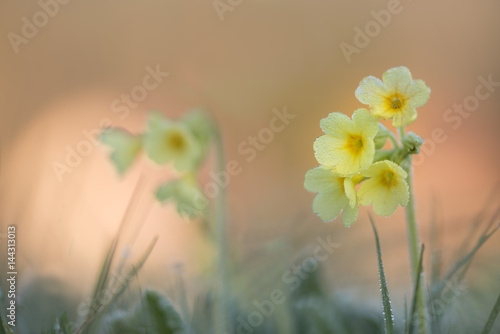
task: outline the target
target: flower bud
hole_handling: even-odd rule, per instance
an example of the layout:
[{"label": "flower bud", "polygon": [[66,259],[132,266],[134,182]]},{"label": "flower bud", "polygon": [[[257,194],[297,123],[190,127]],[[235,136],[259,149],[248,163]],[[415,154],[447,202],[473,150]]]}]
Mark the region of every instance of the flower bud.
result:
[{"label": "flower bud", "polygon": [[403,139],[402,141],[403,147],[408,154],[418,154],[420,146],[424,143],[423,139],[419,136],[412,132],[409,132]]}]

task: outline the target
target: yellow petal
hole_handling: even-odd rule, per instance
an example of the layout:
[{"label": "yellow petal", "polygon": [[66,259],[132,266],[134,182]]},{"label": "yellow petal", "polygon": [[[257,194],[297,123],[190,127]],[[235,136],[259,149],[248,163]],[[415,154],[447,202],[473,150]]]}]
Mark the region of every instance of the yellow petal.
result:
[{"label": "yellow petal", "polygon": [[214,134],[213,123],[211,119],[206,111],[202,109],[196,108],[197,109],[192,109],[183,116],[182,121],[186,125],[203,148],[206,154],[213,132]]},{"label": "yellow petal", "polygon": [[358,199],[360,204],[364,206],[368,206],[372,204],[378,194],[379,189],[378,180],[374,179],[375,178],[371,178],[369,179],[364,181],[361,185],[358,191]]},{"label": "yellow petal", "polygon": [[409,125],[415,121],[417,117],[417,112],[415,108],[411,107],[406,107],[399,113],[397,113],[393,114],[393,121],[392,125],[395,127],[403,127]]},{"label": "yellow petal", "polygon": [[326,222],[331,221],[337,217],[348,201],[343,192],[339,191],[331,191],[329,192],[323,192],[316,195],[313,201],[313,212],[319,216],[322,221]]},{"label": "yellow petal", "polygon": [[355,188],[355,184],[351,178],[345,178],[344,181],[344,190],[345,194],[349,201],[349,205],[348,206],[352,207],[356,206],[357,202],[357,196]]},{"label": "yellow petal", "polygon": [[375,145],[373,140],[372,139],[370,140],[365,140],[363,152],[358,156],[355,165],[351,168],[355,171],[354,175],[358,173],[372,164],[375,152]]},{"label": "yellow petal", "polygon": [[403,179],[403,180],[407,178],[408,174],[407,173],[404,169],[394,162],[389,160],[386,160],[381,162],[384,162],[390,166],[391,170],[395,172],[397,176],[398,176]]},{"label": "yellow petal", "polygon": [[355,92],[355,95],[358,100],[363,103],[371,106],[380,104],[384,103],[387,93],[386,87],[383,82],[379,79],[373,76],[368,76],[361,80]]},{"label": "yellow petal", "polygon": [[399,205],[398,197],[387,188],[379,188],[377,195],[374,200],[373,205],[373,210],[377,215],[382,216],[391,216],[396,210]]},{"label": "yellow petal", "polygon": [[171,120],[167,118],[161,113],[157,111],[153,111],[148,115],[147,122],[147,128],[151,131],[157,131],[165,127],[168,127],[172,122]]},{"label": "yellow petal", "polygon": [[323,131],[327,134],[336,136],[341,135],[352,127],[351,123],[351,119],[346,115],[342,113],[338,112],[332,112],[325,118],[320,121],[320,126]]},{"label": "yellow petal", "polygon": [[142,147],[141,142],[141,136],[137,135],[133,135],[123,129],[111,128],[101,134],[100,139],[102,143],[111,147],[112,151],[110,155],[110,158],[120,174],[123,174],[133,163],[140,152]]},{"label": "yellow petal", "polygon": [[403,207],[404,207],[408,204],[409,198],[409,188],[407,183],[403,177],[401,181],[401,182],[395,190],[396,196],[398,199],[399,204]]},{"label": "yellow petal", "polygon": [[315,156],[318,163],[325,166],[332,167],[336,165],[337,161],[336,156],[336,152],[340,147],[340,143],[338,139],[330,135],[324,135],[317,138],[314,143],[313,146],[315,152]]},{"label": "yellow petal", "polygon": [[430,88],[426,86],[425,82],[421,80],[414,80],[407,93],[409,97],[408,102],[412,107],[417,108],[423,106],[428,100],[430,96],[430,92],[431,92]]},{"label": "yellow petal", "polygon": [[357,204],[353,207],[349,206],[351,205],[346,205],[342,212],[342,220],[345,227],[350,227],[357,219],[359,210],[359,206]]},{"label": "yellow petal", "polygon": [[377,118],[371,115],[369,111],[363,108],[355,110],[352,117],[353,128],[359,129],[363,137],[370,138],[374,138],[379,130]]},{"label": "yellow petal", "polygon": [[339,175],[329,168],[321,166],[312,169],[307,172],[305,176],[304,186],[306,190],[313,192],[322,192],[335,190],[340,188],[340,183],[341,181]]},{"label": "yellow petal", "polygon": [[392,68],[386,71],[383,75],[383,82],[387,88],[387,90],[391,92],[395,91],[397,92],[406,93],[412,82],[412,77],[411,73],[407,67],[402,66],[400,67]]},{"label": "yellow petal", "polygon": [[361,173],[354,175],[352,178],[354,185],[356,185],[360,183],[362,180],[363,182],[364,176]]}]

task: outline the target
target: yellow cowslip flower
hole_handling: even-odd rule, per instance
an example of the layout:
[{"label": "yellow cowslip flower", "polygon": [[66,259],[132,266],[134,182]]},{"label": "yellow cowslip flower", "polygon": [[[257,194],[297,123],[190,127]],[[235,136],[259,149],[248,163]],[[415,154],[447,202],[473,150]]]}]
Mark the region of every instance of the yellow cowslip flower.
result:
[{"label": "yellow cowslip flower", "polygon": [[359,206],[355,188],[355,184],[359,179],[360,176],[355,176],[354,180],[349,177],[344,177],[331,168],[320,166],[308,171],[305,176],[304,186],[306,190],[318,193],[313,200],[313,212],[319,216],[325,222],[331,221],[337,217],[343,211],[342,219],[344,226],[348,227],[357,220]]},{"label": "yellow cowslip flower", "polygon": [[100,136],[100,141],[104,144],[110,146],[112,150],[110,158],[120,174],[123,174],[132,164],[142,149],[142,139],[140,135],[133,135],[124,130],[116,128],[112,128],[105,130]]},{"label": "yellow cowslip flower", "polygon": [[354,94],[360,102],[369,105],[371,111],[374,116],[384,119],[393,119],[393,126],[396,127],[406,126],[414,122],[417,117],[417,113],[416,108],[423,106],[428,101],[430,94],[430,88],[425,85],[424,81],[420,80],[413,80],[411,73],[408,68],[402,66],[387,70],[382,77],[383,81],[373,76],[369,76],[362,79]]},{"label": "yellow cowslip flower", "polygon": [[189,129],[198,143],[201,150],[201,154],[199,156],[199,164],[201,165],[207,154],[208,153],[214,132],[214,125],[212,120],[209,116],[208,112],[203,109],[199,108],[193,108],[186,113],[181,119],[180,121],[184,123]]},{"label": "yellow cowslip flower", "polygon": [[201,148],[188,127],[183,122],[173,121],[168,119],[159,113],[152,113],[147,121],[148,129],[144,136],[143,142],[144,148],[149,158],[158,164],[163,164],[171,162],[178,171],[193,170],[197,168],[199,163],[199,158],[202,152]]},{"label": "yellow cowslip flower", "polygon": [[209,115],[208,112],[201,108],[193,108],[184,115],[181,120],[190,128],[192,132],[199,141],[205,143],[209,143],[212,135],[214,131],[213,129],[214,125],[212,120]]},{"label": "yellow cowslip flower", "polygon": [[378,130],[378,123],[376,118],[372,116],[368,110],[364,109],[358,109],[353,113],[352,120],[347,116],[338,112],[331,113],[325,118],[320,121],[320,126],[326,135],[320,136],[314,143],[315,156],[319,164],[333,168],[341,175],[345,177],[355,175],[372,163],[375,152],[374,138]]},{"label": "yellow cowslip flower", "polygon": [[164,203],[171,200],[177,204],[177,212],[182,216],[187,216],[190,218],[194,218],[199,216],[203,216],[208,203],[208,201],[200,189],[195,177],[193,174],[189,173],[182,178],[167,182],[159,186],[155,194],[156,198],[161,202]]},{"label": "yellow cowslip flower", "polygon": [[399,205],[403,207],[407,205],[409,198],[409,191],[407,181],[406,183],[407,173],[400,166],[393,162],[388,160],[384,160],[375,163],[361,173],[363,176],[369,178],[363,182],[358,191],[359,204],[367,206],[373,203],[373,209],[376,215],[389,216],[393,214]]}]

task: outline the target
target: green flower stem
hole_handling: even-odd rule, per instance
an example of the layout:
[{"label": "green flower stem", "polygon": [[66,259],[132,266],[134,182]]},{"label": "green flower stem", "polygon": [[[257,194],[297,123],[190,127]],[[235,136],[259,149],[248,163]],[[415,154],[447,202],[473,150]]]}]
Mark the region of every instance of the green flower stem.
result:
[{"label": "green flower stem", "polygon": [[[405,211],[406,215],[407,231],[409,254],[410,260],[412,281],[414,285],[416,284],[419,267],[419,255],[420,245],[418,228],[416,219],[415,206],[415,200],[413,186],[413,179],[411,163],[411,155],[406,158],[410,160],[406,170],[408,174],[407,181],[409,189],[409,200]],[[417,307],[419,329],[418,333],[427,333],[426,316],[426,312],[425,289],[422,287],[425,287],[424,276],[420,277],[420,287],[418,290],[418,294],[417,298],[418,308]],[[404,127],[400,127],[399,130],[401,142],[405,135]]]},{"label": "green flower stem", "polygon": [[388,132],[390,133],[389,137],[393,145],[394,150],[395,149],[399,147],[398,141],[397,140],[394,134],[390,131]]},{"label": "green flower stem", "polygon": [[[415,212],[415,200],[413,188],[412,169],[410,160],[410,165],[407,170],[408,176],[407,180],[409,188],[409,201],[406,207],[406,214],[407,232],[411,269],[412,281],[414,285],[417,284],[417,279],[419,263],[419,243],[420,245],[418,229]],[[423,274],[420,278],[420,286],[417,297],[418,309],[417,307],[419,328],[418,333],[427,333],[426,322],[426,315],[425,286]],[[411,159],[411,155],[410,157],[407,159]]]},{"label": "green flower stem", "polygon": [[[216,275],[217,278],[216,303],[214,311],[214,334],[230,333],[229,328],[229,290],[230,292],[227,254],[228,254],[227,238],[226,221],[227,217],[226,198],[226,192],[225,187],[219,187],[219,192],[215,199],[214,207],[215,229],[215,237],[217,246]],[[214,124],[214,138],[216,149],[216,172],[224,171],[225,165],[224,147],[222,137],[218,126]]]},{"label": "green flower stem", "polygon": [[403,139],[405,136],[405,132],[404,127],[399,127],[398,129],[399,131],[399,135],[400,141],[402,144]]}]

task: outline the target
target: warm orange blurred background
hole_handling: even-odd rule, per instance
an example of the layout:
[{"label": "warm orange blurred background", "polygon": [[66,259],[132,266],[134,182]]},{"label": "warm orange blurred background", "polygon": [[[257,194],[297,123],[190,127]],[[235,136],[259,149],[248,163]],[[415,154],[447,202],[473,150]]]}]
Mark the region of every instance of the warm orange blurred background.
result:
[{"label": "warm orange blurred background", "polygon": [[[432,90],[430,101],[419,110],[419,119],[409,128],[427,141],[415,170],[418,213],[424,242],[429,242],[429,224],[435,207],[443,224],[444,257],[449,260],[471,228],[472,219],[489,201],[498,206],[499,192],[490,195],[499,180],[500,60],[499,30],[500,3],[495,1],[274,1],[70,1],[66,4],[49,1],[0,2],[0,102],[1,127],[0,224],[18,224],[21,277],[27,283],[39,275],[57,275],[79,294],[89,294],[103,254],[115,232],[141,173],[150,187],[167,174],[144,159],[121,180],[107,159],[103,147],[83,144],[103,121],[134,131],[142,131],[148,110],[155,109],[175,118],[191,107],[204,106],[212,111],[220,123],[225,137],[228,159],[240,162],[244,171],[230,180],[230,234],[235,256],[251,253],[265,258],[263,247],[276,238],[286,238],[292,243],[291,259],[319,236],[329,235],[341,246],[325,265],[329,282],[355,299],[370,296],[378,303],[378,281],[373,234],[364,209],[355,225],[346,230],[338,220],[326,225],[310,212],[313,195],[302,188],[304,173],[316,165],[311,144],[321,133],[318,121],[332,111],[348,113],[362,106],[353,94],[360,80],[367,75],[381,76],[386,69],[402,65],[409,67],[415,78],[423,79]],[[128,232],[138,237],[132,255],[140,254],[154,235],[160,235],[159,243],[142,274],[143,282],[154,284],[164,282],[173,263],[183,262],[189,274],[197,276],[210,266],[212,255],[210,245],[195,223],[188,224],[178,218],[173,207],[154,204],[145,192],[135,210],[134,227],[142,221],[143,230]],[[402,305],[402,294],[411,294],[404,216],[401,208],[392,218],[377,217],[386,268],[396,305]],[[274,108],[283,109],[296,116],[250,163],[237,147],[269,124]],[[491,289],[500,290],[499,239],[496,235],[480,253],[493,280]],[[144,77],[155,70],[157,86],[128,107],[129,114],[116,113],[116,100],[144,85]],[[58,178],[53,169],[54,161],[64,163],[69,150],[79,148],[89,154]],[[52,17],[40,15],[41,3],[51,3]],[[465,103],[472,112],[459,113],[446,110]],[[342,48],[348,44],[355,49],[347,58]],[[476,89],[488,76],[494,84]],[[369,37],[355,37],[368,28]],[[28,22],[40,24],[30,28]],[[488,97],[474,99],[475,94]]]}]

